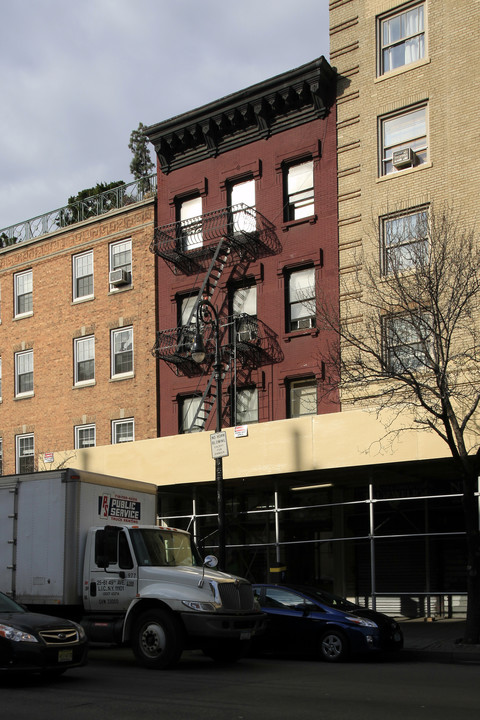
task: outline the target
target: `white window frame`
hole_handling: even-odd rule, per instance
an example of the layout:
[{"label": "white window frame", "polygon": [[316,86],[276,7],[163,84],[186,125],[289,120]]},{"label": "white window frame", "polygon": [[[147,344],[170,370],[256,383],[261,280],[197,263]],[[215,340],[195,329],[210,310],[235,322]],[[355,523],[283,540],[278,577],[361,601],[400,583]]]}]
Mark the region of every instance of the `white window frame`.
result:
[{"label": "white window frame", "polygon": [[[119,444],[127,442],[133,442],[135,439],[135,429],[134,418],[128,418],[124,419],[112,420],[112,444]],[[128,439],[120,439],[118,434],[125,426],[131,426],[131,431],[129,435]]]},{"label": "white window frame", "polygon": [[[407,66],[424,59],[426,55],[426,2],[410,2],[409,4],[388,14],[383,15],[378,18],[377,34],[378,42],[378,75],[381,76]],[[404,50],[403,61],[398,62],[398,58],[394,58],[397,50]],[[394,26],[400,24],[402,27],[396,37],[392,37]]]},{"label": "white window frame", "polygon": [[[387,370],[397,374],[416,372],[427,366],[427,358],[431,351],[431,344],[429,340],[429,330],[431,319],[425,314],[418,316],[408,313],[387,316],[384,321],[385,362]],[[402,338],[402,323],[404,327]],[[423,322],[424,328],[420,327]]]},{"label": "white window frame", "polygon": [[[90,250],[73,256],[72,261],[73,264],[72,271],[73,286],[72,291],[74,301],[83,300],[91,298],[94,296],[94,264],[93,250]],[[78,284],[81,278],[86,278],[91,276],[91,292],[80,294],[78,291]],[[87,269],[92,271],[85,274],[84,269],[85,260],[89,266]]]},{"label": "white window frame", "polygon": [[[379,171],[381,176],[388,176],[405,169],[423,165],[428,161],[429,145],[428,110],[428,102],[381,117],[379,126],[380,150],[380,164]],[[412,160],[407,164],[397,168],[393,164],[393,153],[404,150],[412,153]]]},{"label": "white window frame", "polygon": [[[80,386],[95,384],[95,337],[93,334],[88,336],[84,336],[74,339],[74,386]],[[93,361],[93,377],[83,380],[79,380],[79,367],[80,363]],[[81,359],[81,355],[83,354],[82,347],[85,345],[92,343],[93,351],[92,356],[85,359]]]},{"label": "white window frame", "polygon": [[200,395],[196,396],[183,396],[179,398],[179,413],[180,425],[179,430],[181,434],[185,434],[202,431],[205,427],[203,425],[192,430],[186,430],[186,421],[189,420],[188,427],[189,427],[197,410],[202,404],[202,398]]},{"label": "white window frame", "polygon": [[[96,446],[96,425],[91,423],[91,424],[80,425],[74,427],[75,435],[75,449],[85,449]],[[93,431],[93,443],[89,442],[85,443],[84,439],[82,439],[82,434],[87,431],[89,432]]]},{"label": "white window frame", "polygon": [[[15,397],[28,397],[34,395],[34,363],[33,350],[28,350],[15,353]],[[31,389],[22,391],[20,390],[21,378],[27,375],[31,375]],[[25,364],[29,365],[25,372]]]},{"label": "white window frame", "polygon": [[235,407],[235,416],[233,419],[235,425],[243,425],[255,423],[258,423],[259,417],[258,388],[254,386],[236,388]]},{"label": "white window frame", "polygon": [[251,178],[249,179],[235,182],[230,185],[228,191],[229,197],[228,204],[231,209],[232,214],[231,219],[234,233],[255,233],[257,229],[256,224],[256,215],[255,208],[256,204],[255,189],[255,179]]},{"label": "white window frame", "polygon": [[294,332],[300,330],[315,328],[316,324],[316,275],[314,266],[294,269],[288,272],[287,277],[287,286],[288,332]]},{"label": "white window frame", "polygon": [[[111,378],[116,378],[131,377],[134,373],[134,363],[133,326],[127,326],[111,330]],[[129,352],[131,355],[131,368],[122,372],[116,372],[116,360],[118,355]],[[117,349],[117,341],[121,342],[120,336],[128,334],[129,336],[129,343],[132,348],[125,350]]]},{"label": "white window frame", "polygon": [[[291,418],[301,417],[309,415],[316,415],[318,412],[318,403],[317,382],[315,376],[305,378],[291,379],[288,383],[288,417]],[[304,412],[301,407],[302,403],[305,403]]]},{"label": "white window frame", "polygon": [[[33,315],[33,270],[28,270],[23,272],[17,273],[14,276],[14,317],[25,317]],[[19,312],[19,304],[22,298],[25,298],[30,295],[30,300],[28,303],[29,309]],[[27,292],[20,292],[20,284],[25,281],[29,284],[29,288]]]},{"label": "white window frame", "polygon": [[399,273],[410,269],[427,260],[429,239],[428,232],[428,206],[421,207],[382,217],[380,223],[382,258],[382,270],[384,275]]},{"label": "white window frame", "polygon": [[200,195],[183,199],[178,202],[178,218],[180,222],[180,229],[182,248],[185,251],[191,251],[203,247],[203,222],[202,218],[203,212],[203,201]]},{"label": "white window frame", "polygon": [[[16,473],[20,474],[26,472],[33,472],[35,468],[35,451],[34,434],[32,433],[17,435],[15,439],[16,455]],[[32,467],[26,469],[21,467],[23,458],[29,458],[32,457]],[[28,445],[31,445],[31,452],[29,447],[26,453],[24,447],[22,453],[22,443],[26,443],[31,440]]]},{"label": "white window frame", "polygon": [[[115,286],[110,283],[109,288],[111,292],[118,291],[132,286],[133,278],[132,249],[132,239],[125,239],[110,244],[109,249],[109,272],[116,270],[125,270],[129,276],[128,282],[123,285]],[[130,258],[128,262],[117,262],[117,254],[120,255],[120,253],[128,253]]]},{"label": "white window frame", "polygon": [[310,217],[314,215],[314,161],[312,157],[293,162],[285,163],[284,172],[285,217],[285,221],[292,221],[299,220]]}]

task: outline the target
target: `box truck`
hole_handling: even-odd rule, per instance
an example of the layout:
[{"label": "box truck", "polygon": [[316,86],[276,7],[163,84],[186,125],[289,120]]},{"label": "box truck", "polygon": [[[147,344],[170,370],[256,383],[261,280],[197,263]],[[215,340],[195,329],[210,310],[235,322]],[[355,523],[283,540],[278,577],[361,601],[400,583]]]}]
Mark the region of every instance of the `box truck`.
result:
[{"label": "box truck", "polygon": [[202,560],[188,532],[158,525],[156,513],[156,485],[69,469],[0,477],[0,590],[32,609],[63,616],[81,622],[91,642],[129,644],[139,662],[147,667],[162,669],[175,665],[184,649],[199,648],[216,660],[231,661],[242,655],[251,637],[263,629],[264,617],[254,599],[251,583],[246,580],[215,570],[216,560],[212,555]]}]

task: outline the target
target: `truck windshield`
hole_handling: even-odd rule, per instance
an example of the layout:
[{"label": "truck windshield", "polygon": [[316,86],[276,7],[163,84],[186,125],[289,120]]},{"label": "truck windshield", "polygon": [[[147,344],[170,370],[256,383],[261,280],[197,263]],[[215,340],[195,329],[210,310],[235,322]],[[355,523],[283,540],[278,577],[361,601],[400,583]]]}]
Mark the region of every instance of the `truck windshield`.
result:
[{"label": "truck windshield", "polygon": [[168,530],[152,528],[139,528],[130,530],[131,540],[139,566],[193,566],[202,565],[189,535],[179,532]]}]

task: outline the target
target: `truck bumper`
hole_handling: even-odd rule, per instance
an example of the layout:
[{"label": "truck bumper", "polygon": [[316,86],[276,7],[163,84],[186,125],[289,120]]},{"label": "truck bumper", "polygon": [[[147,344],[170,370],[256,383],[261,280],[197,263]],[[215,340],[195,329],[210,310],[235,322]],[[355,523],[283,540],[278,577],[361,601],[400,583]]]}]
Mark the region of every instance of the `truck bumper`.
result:
[{"label": "truck bumper", "polygon": [[237,615],[229,614],[221,614],[186,612],[180,614],[185,627],[187,634],[191,637],[214,639],[230,639],[249,640],[255,635],[263,632],[265,626],[266,616],[262,613],[241,614]]}]

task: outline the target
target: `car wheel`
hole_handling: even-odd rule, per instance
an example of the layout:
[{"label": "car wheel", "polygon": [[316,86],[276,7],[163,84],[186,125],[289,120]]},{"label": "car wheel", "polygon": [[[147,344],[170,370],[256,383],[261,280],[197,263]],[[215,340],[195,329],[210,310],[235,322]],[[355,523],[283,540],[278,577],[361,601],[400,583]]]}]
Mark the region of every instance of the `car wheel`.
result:
[{"label": "car wheel", "polygon": [[342,662],[348,657],[348,644],[345,635],[339,631],[335,630],[326,631],[321,638],[320,650],[322,659],[323,659],[329,662]]},{"label": "car wheel", "polygon": [[179,661],[182,651],[181,634],[180,629],[174,619],[164,611],[158,609],[145,612],[139,617],[134,626],[132,638],[132,649],[137,659],[143,666],[154,669],[166,669],[172,667]]}]

